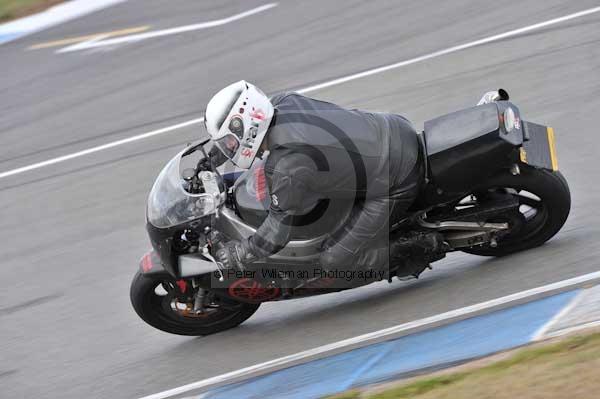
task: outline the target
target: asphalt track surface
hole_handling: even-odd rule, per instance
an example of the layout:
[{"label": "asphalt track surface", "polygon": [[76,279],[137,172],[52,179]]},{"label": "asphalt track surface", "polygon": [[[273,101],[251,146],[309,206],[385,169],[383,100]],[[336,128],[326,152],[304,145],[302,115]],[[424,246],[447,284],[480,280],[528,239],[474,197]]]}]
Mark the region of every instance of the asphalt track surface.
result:
[{"label": "asphalt track surface", "polygon": [[[403,113],[420,129],[426,119],[475,104],[484,90],[507,88],[527,119],[554,126],[557,136],[559,165],[572,187],[573,207],[569,221],[556,238],[541,248],[502,259],[489,259],[455,253],[413,283],[380,283],[342,293],[266,305],[240,327],[208,338],[175,337],[152,329],[136,317],[129,303],[128,286],[140,256],[150,247],[144,229],[144,203],[151,184],[164,163],[187,142],[205,134],[200,124],[43,168],[0,179],[0,384],[2,397],[78,398],[83,397],[135,398],[317,346],[597,270],[600,213],[598,111],[600,107],[600,13],[539,30],[310,93],[347,106]],[[30,45],[51,40],[143,25],[160,29],[223,18],[265,3],[253,1],[212,2],[133,0],[0,47],[0,172],[13,169],[199,117],[209,96],[224,85],[244,77],[270,93],[294,89],[409,58],[600,5],[593,1],[448,1],[280,1],[277,7],[232,24],[95,51],[55,54],[53,49],[25,51]]]}]

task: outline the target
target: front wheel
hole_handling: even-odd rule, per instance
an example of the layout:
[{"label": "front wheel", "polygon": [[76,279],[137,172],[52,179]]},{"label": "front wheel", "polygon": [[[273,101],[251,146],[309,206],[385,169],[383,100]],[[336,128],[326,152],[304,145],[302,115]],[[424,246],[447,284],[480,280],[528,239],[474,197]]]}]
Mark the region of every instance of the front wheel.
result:
[{"label": "front wheel", "polygon": [[571,200],[569,188],[565,178],[561,173],[527,166],[521,166],[521,173],[517,175],[505,174],[492,179],[483,189],[490,190],[502,190],[515,196],[519,202],[519,225],[515,230],[498,240],[496,248],[488,244],[476,247],[462,249],[463,252],[484,256],[502,256],[540,246],[554,236],[562,227],[566,221],[570,211]]},{"label": "front wheel", "polygon": [[260,304],[253,304],[237,302],[224,298],[211,304],[205,311],[199,314],[193,312],[193,304],[179,299],[179,287],[170,276],[147,276],[138,271],[132,281],[130,291],[130,298],[134,309],[138,315],[148,324],[163,331],[174,334],[192,336],[202,336],[217,333],[235,327],[243,322],[255,313]]}]

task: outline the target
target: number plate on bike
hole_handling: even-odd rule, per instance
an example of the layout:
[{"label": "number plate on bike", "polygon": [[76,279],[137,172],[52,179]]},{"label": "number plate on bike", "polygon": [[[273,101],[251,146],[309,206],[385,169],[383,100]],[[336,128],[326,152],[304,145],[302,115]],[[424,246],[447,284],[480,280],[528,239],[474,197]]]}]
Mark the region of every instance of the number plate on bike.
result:
[{"label": "number plate on bike", "polygon": [[557,171],[558,167],[554,132],[553,128],[529,122],[524,122],[524,128],[526,140],[520,150],[520,158],[521,162],[528,164],[532,166],[545,168],[550,170]]}]

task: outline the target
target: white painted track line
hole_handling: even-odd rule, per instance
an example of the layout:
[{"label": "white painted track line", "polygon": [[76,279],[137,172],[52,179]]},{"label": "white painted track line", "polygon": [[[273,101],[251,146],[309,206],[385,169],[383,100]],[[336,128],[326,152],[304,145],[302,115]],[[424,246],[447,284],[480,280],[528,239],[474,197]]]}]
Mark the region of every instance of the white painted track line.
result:
[{"label": "white painted track line", "polygon": [[227,24],[267,10],[277,6],[277,3],[269,3],[235,15],[226,18],[173,28],[130,35],[111,39],[96,41],[90,41],[69,46],[58,50],[57,53],[64,53],[100,47],[107,46],[111,46],[153,38],[210,28]]},{"label": "white painted track line", "polygon": [[205,389],[243,380],[261,375],[294,365],[329,355],[343,352],[370,344],[388,340],[417,331],[421,331],[427,328],[431,328],[510,306],[564,291],[594,282],[600,282],[600,271],[598,271],[520,292],[488,301],[465,307],[422,319],[406,323],[308,350],[241,369],[140,398],[144,399],[165,399],[194,390]]},{"label": "white painted track line", "polygon": [[600,7],[597,7],[568,15],[514,30],[448,48],[408,60],[372,69],[319,84],[302,89],[305,92],[314,91],[376,74],[439,57],[445,55],[507,38],[543,28],[592,14],[600,12]]},{"label": "white painted track line", "polygon": [[85,46],[90,46],[95,43],[103,40],[111,36],[109,35],[111,34],[103,34],[96,36],[84,41],[75,44],[68,47],[72,51],[88,48],[90,48]]},{"label": "white painted track line", "polygon": [[[496,41],[578,18],[600,12],[600,7],[596,7],[546,21],[467,43],[441,50],[415,58],[350,75],[300,89],[296,92],[303,93],[307,93],[347,82],[420,62],[481,45],[490,43]],[[198,118],[192,120],[146,133],[102,145],[37,163],[3,172],[0,172],[0,179],[48,166],[125,144],[170,132],[185,127],[203,122],[203,118]]]},{"label": "white painted track line", "polygon": [[202,117],[174,125],[152,131],[142,134],[119,140],[77,152],[44,161],[8,171],[0,173],[0,178],[3,178],[43,167],[62,162],[94,153],[129,143],[141,140],[176,130],[182,128],[203,122],[204,118]]}]

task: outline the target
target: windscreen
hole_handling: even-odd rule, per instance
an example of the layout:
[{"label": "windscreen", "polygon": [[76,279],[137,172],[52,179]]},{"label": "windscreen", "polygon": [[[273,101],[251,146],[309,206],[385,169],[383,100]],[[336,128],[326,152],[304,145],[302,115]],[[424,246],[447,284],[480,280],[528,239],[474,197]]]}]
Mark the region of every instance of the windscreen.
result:
[{"label": "windscreen", "polygon": [[155,182],[149,195],[147,205],[147,218],[150,223],[156,227],[161,228],[166,228],[176,226],[213,213],[217,210],[218,203],[218,199],[209,194],[189,194],[183,187],[184,180],[180,177],[180,163],[183,151],[174,157],[164,168],[160,173]]}]

